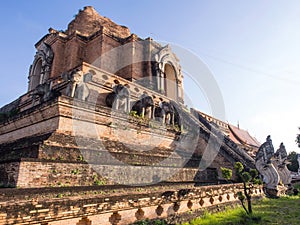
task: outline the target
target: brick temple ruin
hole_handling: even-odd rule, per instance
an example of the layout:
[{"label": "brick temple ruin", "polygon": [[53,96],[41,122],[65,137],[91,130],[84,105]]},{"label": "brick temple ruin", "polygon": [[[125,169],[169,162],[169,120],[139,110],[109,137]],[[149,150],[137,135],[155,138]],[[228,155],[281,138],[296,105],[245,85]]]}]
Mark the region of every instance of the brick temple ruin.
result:
[{"label": "brick temple ruin", "polygon": [[[60,31],[50,28],[48,33],[35,45],[37,51],[29,72],[28,91],[16,100],[0,109],[0,185],[12,189],[0,189],[0,224],[70,224],[74,225],[107,224],[129,224],[142,219],[170,218],[197,213],[209,208],[213,209],[238,203],[237,193],[241,184],[220,185],[221,179],[220,167],[233,168],[235,162],[239,161],[249,168],[255,168],[253,156],[260,144],[248,134],[238,128],[208,116],[194,109],[189,112],[184,105],[183,78],[179,60],[168,45],[163,46],[149,38],[143,39],[132,33],[127,27],[118,25],[107,18],[99,15],[93,7],[84,7],[69,24],[65,31]],[[211,163],[205,162],[204,151],[216,153]],[[256,196],[262,195],[261,188],[254,190]]]}]

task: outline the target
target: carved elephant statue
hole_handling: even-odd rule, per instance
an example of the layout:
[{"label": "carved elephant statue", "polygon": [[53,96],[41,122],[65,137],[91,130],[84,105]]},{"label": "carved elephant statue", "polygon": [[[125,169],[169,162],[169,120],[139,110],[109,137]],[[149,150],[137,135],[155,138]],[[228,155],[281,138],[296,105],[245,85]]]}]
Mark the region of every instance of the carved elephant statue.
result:
[{"label": "carved elephant statue", "polygon": [[143,94],[140,98],[140,100],[138,100],[134,103],[132,107],[132,111],[136,111],[139,116],[143,117],[147,116],[149,119],[153,119],[154,115],[154,102],[151,96],[149,96],[145,94]]},{"label": "carved elephant statue", "polygon": [[175,110],[172,104],[169,103],[165,101],[161,101],[159,104],[159,108],[158,106],[155,110],[155,117],[160,119],[162,123],[163,124],[174,125],[175,115]]},{"label": "carved elephant statue", "polygon": [[180,130],[184,129],[183,128],[183,120],[182,122],[183,115],[182,117],[183,112],[183,108],[180,106],[175,102],[171,100],[170,99],[170,103],[174,110],[174,125],[177,125]]},{"label": "carved elephant statue", "polygon": [[78,70],[70,73],[63,73],[62,76],[63,79],[68,82],[67,88],[66,91],[66,95],[72,97],[82,100],[86,101],[90,93],[89,89],[86,83],[92,80],[92,75],[91,73],[83,74],[83,72]]},{"label": "carved elephant statue", "polygon": [[118,84],[113,87],[113,92],[109,93],[106,98],[105,101],[107,106],[116,110],[120,110],[126,112],[128,112],[130,107],[129,104],[130,103],[129,98],[130,94],[128,89],[126,85]]},{"label": "carved elephant statue", "polygon": [[112,93],[109,93],[106,97],[105,101],[107,106],[110,108],[112,108],[115,100],[116,99],[116,95],[118,95],[114,92],[110,92]]},{"label": "carved elephant statue", "polygon": [[35,88],[31,94],[31,95],[33,99],[32,105],[34,105],[36,100],[36,97],[40,97],[39,98],[40,103],[44,102],[52,98],[56,97],[60,95],[60,92],[52,89],[52,82],[50,81],[47,82],[42,84],[40,84]]}]

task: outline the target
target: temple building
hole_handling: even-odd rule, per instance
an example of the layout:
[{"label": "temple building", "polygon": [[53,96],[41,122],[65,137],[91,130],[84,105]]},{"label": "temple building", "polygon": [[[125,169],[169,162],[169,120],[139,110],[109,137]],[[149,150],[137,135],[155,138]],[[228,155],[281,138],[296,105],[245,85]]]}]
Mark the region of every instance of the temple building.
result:
[{"label": "temple building", "polygon": [[[47,162],[56,170],[67,165],[71,167],[79,161],[102,165],[97,169],[108,176],[107,169],[119,164],[157,165],[160,180],[164,180],[163,175],[165,168],[159,162],[161,161],[169,165],[180,164],[175,167],[186,167],[188,175],[179,174],[174,180],[180,179],[206,181],[217,180],[217,176],[208,175],[220,172],[220,165],[232,167],[234,161],[240,161],[253,168],[254,162],[248,149],[259,143],[249,142],[251,137],[247,133],[199,112],[205,120],[197,120],[198,116],[194,112],[190,113],[184,109],[183,80],[179,60],[168,45],[162,46],[150,38],[142,39],[131,33],[127,27],[116,24],[109,19],[98,14],[93,7],[88,6],[78,12],[65,31],[58,31],[52,28],[35,46],[37,51],[29,71],[28,92],[9,104],[1,108],[0,147],[3,162],[0,166],[1,181],[4,185],[24,187],[38,187],[54,185],[61,183],[45,171]],[[202,156],[212,149],[218,146],[209,144],[212,137],[215,142],[223,142],[219,148],[218,153],[211,161],[198,178],[197,168]],[[94,172],[87,171],[86,177],[69,181],[62,176],[59,178],[70,185],[91,185]],[[135,154],[142,149],[153,149],[147,152],[140,152],[140,161],[133,160],[130,154]],[[33,168],[39,168],[39,174],[34,175],[35,171],[28,171],[29,164]],[[117,183],[126,182],[126,179],[106,182]],[[166,163],[163,159],[169,155],[172,161]],[[16,159],[18,168],[13,171],[7,168],[14,167]],[[90,146],[86,143],[90,141],[99,144]],[[119,148],[110,147],[113,141]],[[120,132],[119,126],[127,128]],[[227,138],[223,140],[222,131]],[[157,134],[153,140],[153,132]],[[94,171],[95,167],[88,170]],[[136,116],[140,119],[136,122]],[[192,173],[190,168],[194,168]]]},{"label": "temple building", "polygon": [[73,21],[70,22],[66,31],[58,31],[52,28],[49,29],[49,33],[42,38],[35,46],[37,50],[33,63],[30,69],[28,91],[32,91],[39,85],[48,82],[52,82],[52,86],[62,82],[61,74],[76,69],[90,70],[89,65],[116,75],[125,81],[146,83],[147,87],[164,94],[167,97],[179,102],[183,103],[183,90],[181,69],[177,58],[168,46],[162,46],[155,42],[151,38],[141,39],[136,35],[131,33],[127,27],[116,24],[108,18],[100,16],[93,7],[86,7],[80,11]]},{"label": "temple building", "polygon": [[[178,214],[238,203],[237,191],[241,189],[241,184],[218,185],[226,181],[222,178],[221,167],[234,169],[234,164],[239,161],[247,168],[255,168],[255,162],[252,155],[259,143],[245,131],[204,114],[197,110],[188,111],[184,105],[184,87],[180,61],[168,45],[163,46],[149,38],[143,39],[130,32],[129,28],[116,24],[111,20],[98,14],[93,7],[88,6],[80,10],[64,31],[50,28],[48,33],[35,44],[36,51],[28,76],[28,91],[14,101],[0,108],[0,187],[13,188],[5,192],[0,189],[0,224],[39,224],[48,225],[69,224],[84,225],[99,224],[124,225],[145,219],[168,218]],[[259,197],[262,192],[258,187],[254,194]]]}]

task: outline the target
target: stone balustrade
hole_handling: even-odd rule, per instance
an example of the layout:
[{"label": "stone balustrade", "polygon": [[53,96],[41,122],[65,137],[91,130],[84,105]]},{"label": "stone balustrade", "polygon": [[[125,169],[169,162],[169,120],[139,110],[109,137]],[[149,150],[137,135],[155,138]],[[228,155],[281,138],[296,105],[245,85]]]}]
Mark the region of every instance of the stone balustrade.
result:
[{"label": "stone balustrade", "polygon": [[[185,213],[198,215],[206,209],[207,210],[222,208],[222,206],[238,204],[237,192],[243,189],[241,184],[234,184],[207,186],[201,186],[197,187],[193,184],[180,184],[173,186],[163,185],[140,187],[123,188],[100,189],[102,188],[87,191],[81,190],[81,192],[77,190],[72,194],[71,189],[62,189],[62,192],[55,197],[51,197],[44,193],[42,188],[39,194],[30,195],[30,189],[27,194],[18,195],[16,189],[14,195],[18,197],[7,196],[6,201],[1,201],[5,196],[1,190],[0,205],[0,224],[4,224],[8,225],[13,224],[31,224],[56,225],[60,224],[69,225],[86,225],[90,224],[113,225],[124,225],[145,219],[157,219],[171,218],[175,215],[184,215]],[[253,189],[253,198],[262,197],[263,193],[261,186],[258,186]]]}]

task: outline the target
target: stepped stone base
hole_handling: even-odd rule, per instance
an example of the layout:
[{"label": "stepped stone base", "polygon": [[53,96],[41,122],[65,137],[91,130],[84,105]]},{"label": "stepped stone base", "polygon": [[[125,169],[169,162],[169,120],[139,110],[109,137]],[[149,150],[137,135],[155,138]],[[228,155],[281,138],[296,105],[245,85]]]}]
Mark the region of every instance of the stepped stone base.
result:
[{"label": "stepped stone base", "polygon": [[[205,171],[199,171],[199,164],[202,155],[207,146],[206,134],[197,136],[197,144],[194,150],[189,145],[196,137],[180,133],[172,128],[131,117],[122,113],[114,114],[107,108],[99,106],[92,106],[84,102],[75,102],[70,98],[62,96],[22,112],[18,116],[0,125],[0,151],[1,155],[0,168],[0,185],[8,187],[23,187],[76,186],[102,184],[149,184],[164,181],[184,182],[185,181],[217,183],[221,172],[216,168],[225,167],[232,168],[234,161],[228,154],[221,149],[210,166]],[[98,132],[99,137],[91,132],[74,129],[74,116],[73,111],[75,106],[85,112],[76,119],[83,127],[92,125]],[[28,137],[29,133],[34,135]]]}]

